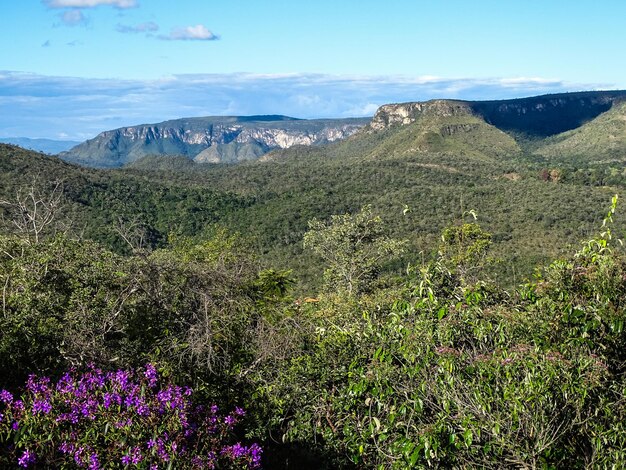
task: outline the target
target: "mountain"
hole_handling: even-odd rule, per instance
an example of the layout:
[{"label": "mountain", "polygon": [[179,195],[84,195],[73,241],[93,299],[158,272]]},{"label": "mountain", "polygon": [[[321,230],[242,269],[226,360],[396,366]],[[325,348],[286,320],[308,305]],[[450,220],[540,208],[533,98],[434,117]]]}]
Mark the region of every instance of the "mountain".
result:
[{"label": "mountain", "polygon": [[502,131],[539,137],[546,137],[574,129],[610,110],[614,103],[626,99],[626,90],[616,90],[614,91],[596,91],[553,94],[505,100],[485,101],[433,100],[426,102],[413,102],[398,104],[391,104],[380,107],[370,125],[376,131],[395,125],[412,123],[425,115],[447,117],[471,113]]},{"label": "mountain", "polygon": [[104,132],[92,139],[78,145],[60,155],[64,160],[94,167],[119,167],[149,155],[181,155],[205,163],[230,163],[256,159],[274,148],[286,148],[296,145],[316,145],[340,140],[354,133],[368,122],[368,118],[328,119],[305,120],[276,115],[263,116],[229,117],[203,117],[172,120],[156,124],[149,124],[122,128]]},{"label": "mountain", "polygon": [[[524,154],[551,158],[557,156],[565,160],[609,161],[623,158],[626,153],[626,91],[607,91],[566,93],[508,100],[490,101],[436,100],[383,105],[379,108],[372,120],[365,128],[336,149],[339,154],[350,155],[355,148],[360,158],[380,158],[410,154],[461,156],[486,161],[506,161]],[[265,159],[273,158],[271,153]]]},{"label": "mountain", "polygon": [[427,102],[386,105],[380,107],[365,131],[371,134],[387,131],[382,143],[378,145],[370,152],[370,156],[397,155],[416,153],[440,153],[472,156],[484,159],[504,158],[519,153],[521,149],[513,138],[488,122],[474,110],[471,102],[448,100],[432,100]]},{"label": "mountain", "polygon": [[49,154],[57,154],[66,151],[79,144],[81,142],[65,140],[39,139],[34,139],[22,137],[8,137],[4,138],[0,138],[0,143],[3,143],[17,145],[23,148],[37,151]]},{"label": "mountain", "polygon": [[542,156],[554,159],[577,159],[584,158],[596,162],[626,161],[626,102],[620,102],[604,113],[580,127],[554,136],[545,140],[535,153]]}]

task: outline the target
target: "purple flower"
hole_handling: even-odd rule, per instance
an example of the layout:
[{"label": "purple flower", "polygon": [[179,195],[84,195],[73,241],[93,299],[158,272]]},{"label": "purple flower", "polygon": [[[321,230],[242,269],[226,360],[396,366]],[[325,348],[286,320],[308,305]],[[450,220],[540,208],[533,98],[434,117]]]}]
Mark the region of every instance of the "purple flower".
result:
[{"label": "purple flower", "polygon": [[57,384],[56,388],[59,392],[64,393],[69,393],[73,392],[75,388],[73,379],[72,375],[68,372],[63,375]]},{"label": "purple flower", "polygon": [[49,388],[48,386],[50,382],[50,378],[44,377],[38,379],[34,374],[28,375],[27,388],[28,390],[35,394],[49,394]]},{"label": "purple flower", "polygon": [[138,415],[143,416],[147,416],[149,413],[149,407],[143,404],[142,404],[138,406],[137,405],[136,411]]},{"label": "purple flower", "polygon": [[85,451],[85,447],[81,446],[79,448],[74,451],[74,460],[76,464],[80,467],[82,465],[83,461],[83,455]]},{"label": "purple flower", "polygon": [[35,399],[32,406],[32,410],[34,414],[38,414],[40,413],[47,414],[51,411],[52,407],[48,400],[43,400]]},{"label": "purple flower", "polygon": [[132,464],[136,465],[142,461],[143,459],[143,455],[142,455],[140,447],[136,446],[132,450],[131,460]]},{"label": "purple flower", "polygon": [[18,421],[14,421],[11,426],[11,427],[13,431],[17,431],[19,428],[19,423]]},{"label": "purple flower", "polygon": [[154,365],[149,363],[147,365],[146,363],[144,375],[148,380],[150,386],[153,387],[156,385],[158,378],[158,373]]},{"label": "purple flower", "polygon": [[131,462],[131,457],[128,455],[124,455],[121,459],[121,463],[126,466],[130,464]]},{"label": "purple flower", "polygon": [[3,390],[0,391],[0,401],[4,402],[6,404],[11,404],[13,400],[13,395],[9,392],[8,391],[3,389]]},{"label": "purple flower", "polygon": [[30,452],[29,450],[25,450],[20,458],[18,458],[18,465],[21,467],[27,468],[28,467],[36,462],[36,457],[34,453],[35,452]]},{"label": "purple flower", "polygon": [[59,450],[63,453],[66,454],[73,453],[75,448],[75,446],[74,445],[69,443],[66,441],[65,441],[59,446]]},{"label": "purple flower", "polygon": [[128,371],[120,370],[119,370],[115,372],[114,376],[114,380],[119,386],[120,390],[125,391],[128,387],[128,383],[130,379],[130,375]]},{"label": "purple flower", "polygon": [[90,456],[89,470],[98,470],[100,469],[100,465],[99,461],[98,456],[96,453],[92,453]]},{"label": "purple flower", "polygon": [[255,467],[260,467],[261,463],[262,448],[261,448],[258,444],[254,443],[250,446],[249,451],[252,461],[252,465]]}]

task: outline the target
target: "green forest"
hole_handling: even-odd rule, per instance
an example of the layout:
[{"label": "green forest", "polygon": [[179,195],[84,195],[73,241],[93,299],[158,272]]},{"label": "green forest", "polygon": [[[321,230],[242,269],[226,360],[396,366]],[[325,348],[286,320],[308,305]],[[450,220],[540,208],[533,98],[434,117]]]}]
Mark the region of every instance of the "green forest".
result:
[{"label": "green forest", "polygon": [[600,148],[597,159],[574,153],[563,143],[600,134],[591,127],[539,141],[531,135],[505,134],[470,115],[441,122],[437,119],[358,134],[334,145],[276,150],[261,161],[231,165],[196,164],[185,157],[147,157],[116,171],[90,169],[0,143],[0,277],[2,312],[0,319],[0,466],[46,468],[558,468],[621,468],[626,466],[626,333],[626,257],[621,243],[626,225],[622,196],[626,182],[619,148]]}]

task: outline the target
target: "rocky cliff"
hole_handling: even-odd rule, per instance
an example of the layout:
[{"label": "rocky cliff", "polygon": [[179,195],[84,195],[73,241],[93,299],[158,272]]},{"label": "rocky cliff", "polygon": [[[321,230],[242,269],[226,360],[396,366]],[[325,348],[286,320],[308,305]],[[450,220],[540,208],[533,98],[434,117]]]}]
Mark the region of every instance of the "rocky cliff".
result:
[{"label": "rocky cliff", "polygon": [[78,145],[59,155],[65,160],[90,166],[103,167],[119,167],[148,155],[182,155],[200,162],[221,163],[255,159],[273,149],[290,147],[294,145],[317,145],[336,141],[350,136],[366,124],[370,120],[364,118],[303,120],[280,116],[251,116],[249,117],[208,117],[173,120],[161,123],[126,127],[101,133],[96,137]]},{"label": "rocky cliff", "polygon": [[626,91],[617,90],[613,91],[597,91],[557,94],[507,100],[487,101],[435,100],[423,102],[415,102],[385,105],[380,107],[368,127],[369,131],[377,131],[392,126],[410,124],[423,117],[443,117],[465,115],[471,115],[482,119],[487,123],[496,127],[500,130],[540,137],[550,136],[576,128],[606,112],[617,102],[626,99]]},{"label": "rocky cliff", "polygon": [[382,130],[388,127],[399,125],[407,125],[417,121],[420,117],[447,117],[472,114],[472,110],[469,102],[450,100],[433,100],[424,102],[413,102],[398,104],[391,104],[380,106],[368,127],[368,131],[372,132]]}]

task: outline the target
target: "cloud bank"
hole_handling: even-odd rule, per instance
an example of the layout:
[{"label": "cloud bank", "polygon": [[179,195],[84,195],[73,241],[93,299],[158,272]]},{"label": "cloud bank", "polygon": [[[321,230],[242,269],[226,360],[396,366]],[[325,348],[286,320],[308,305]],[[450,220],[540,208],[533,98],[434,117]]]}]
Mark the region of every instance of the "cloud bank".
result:
[{"label": "cloud bank", "polygon": [[378,106],[388,103],[444,98],[467,99],[503,99],[569,91],[615,88],[610,84],[576,84],[542,78],[455,78],[384,76],[340,76],[320,74],[216,74],[176,75],[156,80],[128,80],[58,77],[8,71],[0,72],[0,137],[58,138],[62,135],[74,140],[86,140],[105,130],[184,117],[219,115],[281,114],[303,118],[372,116]]}]

